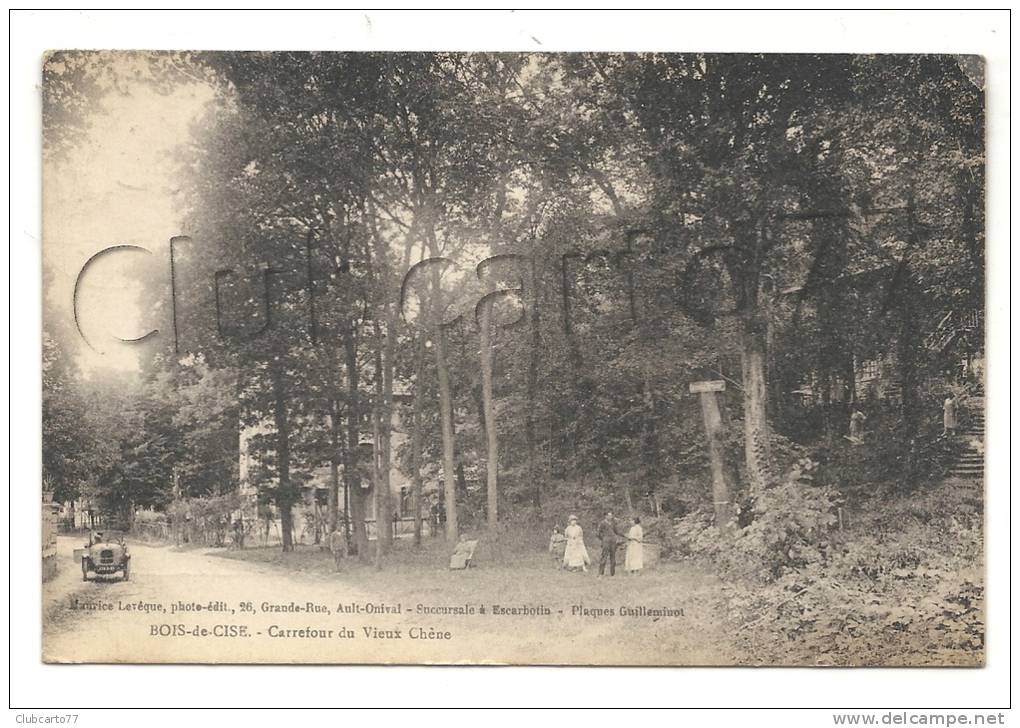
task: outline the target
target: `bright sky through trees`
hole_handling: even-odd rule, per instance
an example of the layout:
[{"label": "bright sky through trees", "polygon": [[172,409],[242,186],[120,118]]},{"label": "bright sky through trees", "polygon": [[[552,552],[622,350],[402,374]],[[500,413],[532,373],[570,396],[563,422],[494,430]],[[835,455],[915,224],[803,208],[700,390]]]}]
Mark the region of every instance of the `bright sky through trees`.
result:
[{"label": "bright sky through trees", "polygon": [[[146,83],[128,80],[94,100],[85,137],[74,140],[66,155],[46,160],[44,199],[45,234],[49,244],[44,247],[45,264],[55,277],[47,290],[48,306],[73,329],[72,305],[74,285],[80,269],[91,256],[110,245],[134,244],[152,251],[149,265],[168,270],[167,247],[169,238],[182,232],[180,220],[174,209],[174,195],[179,185],[174,178],[173,151],[188,138],[189,128],[212,97],[212,88],[196,84],[178,86],[169,96],[159,94]],[[83,279],[80,294],[81,325],[93,348],[76,338],[77,356],[86,372],[103,366],[126,371],[137,369],[136,348],[117,342],[112,335],[130,339],[162,324],[140,320],[140,286],[126,273],[139,262],[136,254],[113,254],[99,260]],[[116,330],[106,330],[115,321]]]}]

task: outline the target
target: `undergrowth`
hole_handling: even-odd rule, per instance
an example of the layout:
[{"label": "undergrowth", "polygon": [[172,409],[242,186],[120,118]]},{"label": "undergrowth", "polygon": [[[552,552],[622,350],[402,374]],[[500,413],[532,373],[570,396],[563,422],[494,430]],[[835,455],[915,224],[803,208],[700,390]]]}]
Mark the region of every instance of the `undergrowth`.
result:
[{"label": "undergrowth", "polygon": [[698,561],[716,571],[727,583],[731,629],[738,648],[754,664],[909,665],[980,665],[984,658],[984,627],[983,522],[980,487],[952,480],[905,494],[896,484],[873,484],[870,492],[855,488],[850,504],[839,490],[816,482],[817,467],[804,461],[779,483],[761,493],[753,502],[750,523],[726,538],[702,512],[689,515],[675,527],[675,559]]}]

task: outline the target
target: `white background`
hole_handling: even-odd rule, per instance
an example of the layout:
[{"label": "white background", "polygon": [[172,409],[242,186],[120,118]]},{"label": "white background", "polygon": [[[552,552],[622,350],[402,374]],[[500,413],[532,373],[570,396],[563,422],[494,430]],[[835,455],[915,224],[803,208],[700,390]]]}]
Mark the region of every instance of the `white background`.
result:
[{"label": "white background", "polygon": [[[987,709],[1009,706],[1010,624],[1009,333],[1009,100],[1010,96],[1009,19],[1008,12],[758,11],[617,12],[571,11],[367,11],[338,12],[14,12],[11,20],[10,95],[11,182],[10,257],[11,393],[10,532],[11,543],[10,648],[11,725],[19,714],[69,712],[92,705],[150,707],[193,706],[574,706],[813,707],[827,710],[707,713],[678,716],[694,725],[832,725],[831,712],[841,709]],[[611,50],[977,53],[985,56],[988,66],[988,468],[987,473],[988,665],[982,669],[802,669],[358,667],[152,666],[46,666],[40,662],[39,490],[40,486],[40,66],[43,50],[63,48],[385,50]],[[339,719],[308,713],[137,714],[84,712],[79,725],[161,725],[186,721],[278,725]],[[577,723],[658,720],[652,715],[595,714],[531,716],[516,719]],[[502,720],[462,713],[452,716],[430,716],[450,726]],[[431,719],[406,713],[395,717],[402,722]],[[376,721],[376,717],[351,715],[341,721]]]}]

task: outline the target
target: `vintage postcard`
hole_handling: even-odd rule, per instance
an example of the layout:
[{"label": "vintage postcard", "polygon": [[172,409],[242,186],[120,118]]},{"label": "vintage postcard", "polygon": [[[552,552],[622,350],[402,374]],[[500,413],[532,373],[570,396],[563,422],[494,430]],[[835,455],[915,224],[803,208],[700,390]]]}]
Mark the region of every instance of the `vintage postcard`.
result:
[{"label": "vintage postcard", "polygon": [[407,664],[981,666],[985,659],[984,449],[985,287],[985,68],[980,56],[690,53],[183,52],[52,50],[43,61],[43,305],[42,660],[59,663],[394,663]]}]

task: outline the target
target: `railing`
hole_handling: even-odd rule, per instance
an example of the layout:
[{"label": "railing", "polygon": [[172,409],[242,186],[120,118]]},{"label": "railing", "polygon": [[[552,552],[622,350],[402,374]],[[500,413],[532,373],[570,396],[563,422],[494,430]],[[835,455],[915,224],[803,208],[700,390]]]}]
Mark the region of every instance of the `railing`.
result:
[{"label": "railing", "polygon": [[971,310],[958,315],[958,329],[962,330],[971,331],[980,328],[982,324],[983,316],[981,311]]},{"label": "railing", "polygon": [[975,330],[981,327],[983,317],[982,312],[975,310],[953,311],[948,312],[939,322],[935,328],[925,339],[925,344],[928,349],[934,351],[943,351],[960,333]]},{"label": "railing", "polygon": [[956,329],[953,324],[954,312],[950,311],[943,317],[932,332],[926,337],[925,344],[928,349],[933,350],[942,350],[951,340],[956,334]]},{"label": "railing", "polygon": [[[397,538],[407,538],[412,536],[414,531],[414,517],[408,517],[400,518],[390,523],[391,533]],[[376,539],[377,525],[376,519],[370,518],[365,518],[366,530],[369,540]],[[423,536],[431,536],[433,531],[433,523],[429,517],[423,515],[422,520],[422,532]]]}]

